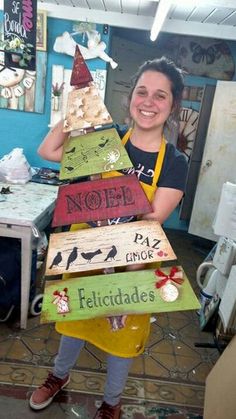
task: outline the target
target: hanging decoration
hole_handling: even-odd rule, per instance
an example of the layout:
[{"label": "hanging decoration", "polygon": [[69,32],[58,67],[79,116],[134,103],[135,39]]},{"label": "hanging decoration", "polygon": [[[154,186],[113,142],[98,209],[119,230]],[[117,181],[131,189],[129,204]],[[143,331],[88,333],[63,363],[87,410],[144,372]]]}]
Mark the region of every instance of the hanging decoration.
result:
[{"label": "hanging decoration", "polygon": [[101,40],[101,36],[99,32],[95,30],[93,30],[86,32],[88,41],[87,42],[87,47],[76,43],[76,41],[72,38],[75,33],[71,34],[65,31],[60,37],[59,35],[56,39],[53,48],[55,52],[69,55],[73,57],[75,56],[76,46],[77,44],[79,47],[84,60],[99,58],[109,63],[112,69],[115,69],[118,65],[105,51],[106,47],[106,43]]}]

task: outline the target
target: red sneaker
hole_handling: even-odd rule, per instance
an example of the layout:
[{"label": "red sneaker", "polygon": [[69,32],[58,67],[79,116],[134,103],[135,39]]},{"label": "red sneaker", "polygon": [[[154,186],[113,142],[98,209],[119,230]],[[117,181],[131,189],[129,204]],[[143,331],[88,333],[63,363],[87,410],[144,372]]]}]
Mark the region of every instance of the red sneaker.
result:
[{"label": "red sneaker", "polygon": [[31,408],[35,410],[40,410],[46,407],[51,403],[58,392],[62,389],[69,383],[70,379],[69,375],[67,376],[63,379],[56,377],[50,371],[47,378],[43,384],[32,393],[29,403]]},{"label": "red sneaker", "polygon": [[94,417],[94,419],[120,419],[121,415],[121,405],[119,402],[117,405],[113,406],[110,405],[105,402],[103,402],[101,406],[97,411]]}]

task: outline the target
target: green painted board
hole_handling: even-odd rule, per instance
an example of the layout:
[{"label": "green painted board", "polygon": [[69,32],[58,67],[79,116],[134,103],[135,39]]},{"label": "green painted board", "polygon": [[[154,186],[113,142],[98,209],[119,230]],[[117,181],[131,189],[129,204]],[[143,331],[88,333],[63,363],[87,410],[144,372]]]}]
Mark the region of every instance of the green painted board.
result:
[{"label": "green painted board", "polygon": [[[154,270],[147,270],[98,275],[64,280],[60,280],[46,281],[41,316],[41,323],[59,321],[78,320],[99,317],[116,316],[126,314],[132,314],[169,312],[187,310],[196,310],[200,308],[199,302],[186,276],[181,267],[177,268],[183,272],[184,281],[182,285],[178,285],[173,282],[170,283],[178,289],[178,297],[175,301],[167,302],[161,297],[164,287],[157,289],[156,284],[161,278],[156,275]],[[169,276],[171,267],[162,268],[162,272]]]},{"label": "green painted board", "polygon": [[128,168],[133,166],[125,149],[121,142],[118,132],[114,127],[110,129],[96,131],[76,137],[71,137],[65,142],[64,147],[59,179],[67,179],[95,174]]}]

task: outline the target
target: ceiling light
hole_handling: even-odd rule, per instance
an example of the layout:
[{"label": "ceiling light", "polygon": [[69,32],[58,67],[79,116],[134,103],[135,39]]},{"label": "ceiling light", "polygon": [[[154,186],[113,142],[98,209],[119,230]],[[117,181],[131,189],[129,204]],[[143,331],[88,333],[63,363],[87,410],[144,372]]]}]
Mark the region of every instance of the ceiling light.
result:
[{"label": "ceiling light", "polygon": [[158,4],[158,5],[155,17],[154,16],[154,21],[151,30],[150,37],[151,41],[155,41],[160,31],[168,13],[173,2],[172,0],[160,0]]}]

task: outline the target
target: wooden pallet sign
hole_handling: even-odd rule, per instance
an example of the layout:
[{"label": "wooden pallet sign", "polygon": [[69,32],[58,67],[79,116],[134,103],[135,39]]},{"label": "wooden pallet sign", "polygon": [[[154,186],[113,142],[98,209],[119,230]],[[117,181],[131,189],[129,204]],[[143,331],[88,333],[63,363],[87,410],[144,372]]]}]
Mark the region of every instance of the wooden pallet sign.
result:
[{"label": "wooden pallet sign", "polygon": [[80,230],[62,233],[51,234],[49,244],[46,267],[46,275],[54,275],[71,272],[77,272],[114,267],[163,261],[177,259],[162,228],[157,221],[141,221]]},{"label": "wooden pallet sign", "polygon": [[113,122],[112,118],[108,111],[98,90],[98,89],[92,81],[88,87],[82,88],[70,91],[68,94],[68,99],[63,131],[68,132],[75,130],[81,130],[102,125],[107,125]]},{"label": "wooden pallet sign", "polygon": [[97,131],[76,137],[71,137],[65,142],[64,147],[59,179],[67,179],[84,176],[87,176],[95,174],[128,168],[133,166],[125,149],[121,142],[118,132],[115,128]]},{"label": "wooden pallet sign", "polygon": [[[167,279],[165,283],[159,289],[156,285],[163,281],[163,277],[158,277],[154,270],[147,270],[127,272],[104,275],[98,275],[64,280],[46,281],[40,323],[48,323],[46,322],[80,320],[98,317],[117,316],[125,314],[132,314],[169,312],[185,310],[196,310],[200,308],[199,302],[186,276],[181,267],[176,267],[182,274],[182,284],[176,283],[174,278],[171,280]],[[167,276],[171,277],[171,268],[163,268],[161,273]],[[165,288],[173,291],[169,295],[169,301],[167,301]]]},{"label": "wooden pallet sign", "polygon": [[106,179],[102,179],[61,186],[59,189],[52,223],[53,227],[72,224],[81,222],[103,220],[110,218],[135,215],[148,213],[152,211],[151,206],[136,176],[137,175],[125,175]]}]

